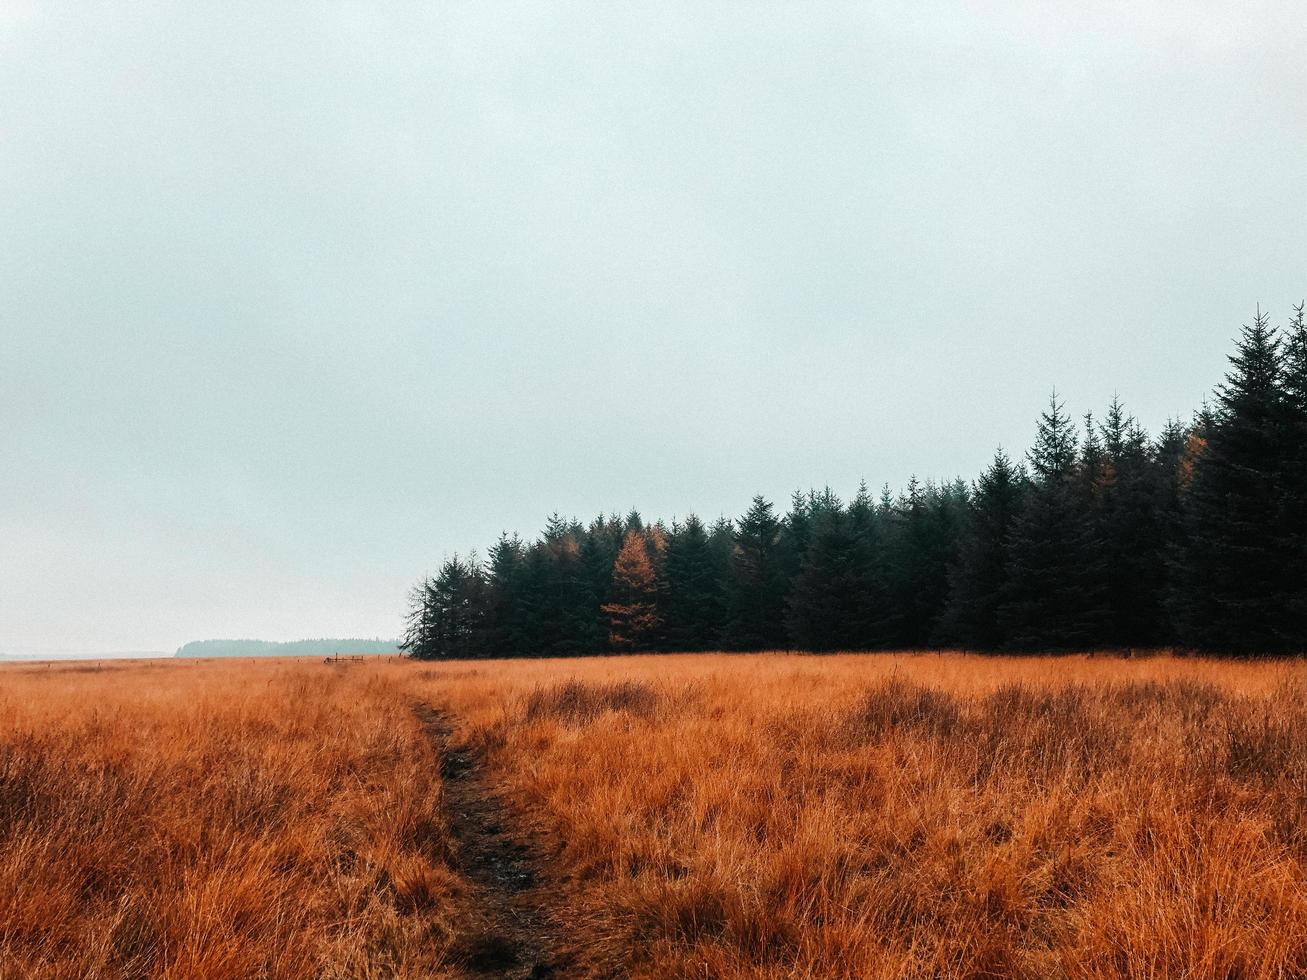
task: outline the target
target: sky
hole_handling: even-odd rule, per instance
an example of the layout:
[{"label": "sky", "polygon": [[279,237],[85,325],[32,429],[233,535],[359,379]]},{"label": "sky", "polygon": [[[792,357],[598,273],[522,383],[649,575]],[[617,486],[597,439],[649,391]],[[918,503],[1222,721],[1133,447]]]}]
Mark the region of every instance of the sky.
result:
[{"label": "sky", "polygon": [[213,2],[209,0],[0,0],[0,652],[165,650],[202,637],[398,636],[408,587],[450,554],[488,546],[503,529],[534,536],[549,514],[739,515],[756,492],[783,503],[794,489],[976,476],[999,446],[1021,453],[1054,386],[1074,414],[1103,409],[1115,393],[1150,429],[1193,412],[1223,375],[1232,339],[1260,303],[1280,323],[1307,291],[1307,34],[1299,6],[1286,2],[773,3]]}]

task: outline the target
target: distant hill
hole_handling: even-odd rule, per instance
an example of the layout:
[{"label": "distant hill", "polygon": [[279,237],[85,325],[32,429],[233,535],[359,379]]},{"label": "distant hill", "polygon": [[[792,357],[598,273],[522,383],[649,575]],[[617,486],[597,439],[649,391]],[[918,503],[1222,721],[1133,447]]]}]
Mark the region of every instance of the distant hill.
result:
[{"label": "distant hill", "polygon": [[335,653],[360,654],[395,654],[401,652],[397,641],[349,638],[345,639],[314,639],[285,642],[275,642],[245,639],[237,640],[226,640],[220,639],[188,642],[177,650],[175,657],[250,657],[273,656],[324,655]]}]

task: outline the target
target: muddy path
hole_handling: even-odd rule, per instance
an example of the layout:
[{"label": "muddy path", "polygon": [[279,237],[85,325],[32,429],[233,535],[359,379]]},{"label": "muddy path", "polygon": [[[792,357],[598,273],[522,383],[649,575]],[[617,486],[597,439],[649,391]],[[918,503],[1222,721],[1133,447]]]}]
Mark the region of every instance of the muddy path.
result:
[{"label": "muddy path", "polygon": [[500,791],[479,755],[455,741],[450,714],[439,708],[421,703],[413,709],[439,754],[444,806],[456,868],[470,884],[472,908],[467,910],[468,934],[460,939],[458,963],[470,976],[508,980],[560,980],[568,974],[557,953],[558,936],[547,914],[548,887],[541,874],[543,863],[537,843],[523,826],[518,812]]}]

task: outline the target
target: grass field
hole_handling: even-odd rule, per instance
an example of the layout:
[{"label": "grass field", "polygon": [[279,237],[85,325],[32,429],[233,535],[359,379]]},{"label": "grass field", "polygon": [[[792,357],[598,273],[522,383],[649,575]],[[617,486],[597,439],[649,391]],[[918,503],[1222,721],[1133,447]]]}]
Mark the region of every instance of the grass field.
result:
[{"label": "grass field", "polygon": [[1299,978],[1307,969],[1307,665],[1153,658],[878,655],[700,655],[430,664],[377,660],[328,667],[320,661],[184,661],[0,667],[0,978],[501,977],[778,978],[982,977]]}]

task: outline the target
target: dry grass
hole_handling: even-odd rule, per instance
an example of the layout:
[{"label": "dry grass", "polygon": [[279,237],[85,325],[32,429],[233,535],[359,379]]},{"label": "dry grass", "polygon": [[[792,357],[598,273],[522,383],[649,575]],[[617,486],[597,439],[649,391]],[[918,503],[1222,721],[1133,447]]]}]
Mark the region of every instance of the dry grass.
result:
[{"label": "dry grass", "polygon": [[581,976],[759,978],[998,977],[1283,978],[1307,976],[1307,686],[1302,663],[1257,664],[1173,659],[1031,658],[872,655],[817,658],[699,656],[496,664],[446,684],[437,666],[428,683],[466,719],[466,738],[484,746],[515,792],[559,839],[559,871],[571,879],[559,900]]},{"label": "dry grass", "polygon": [[483,752],[526,819],[557,845],[548,856],[558,921],[574,958],[566,977],[707,978],[1291,978],[1307,976],[1307,666],[1294,663],[1065,657],[699,655],[430,665],[213,662],[0,670],[0,977],[455,977],[459,935],[469,930],[468,888],[449,866],[436,760],[410,709],[419,700],[450,706],[458,740]]},{"label": "dry grass", "polygon": [[442,975],[454,928],[447,915],[457,883],[444,864],[437,767],[401,689],[381,672],[274,663],[146,662],[93,668],[65,666],[0,669],[0,976],[7,978],[175,978],[426,977]]}]

